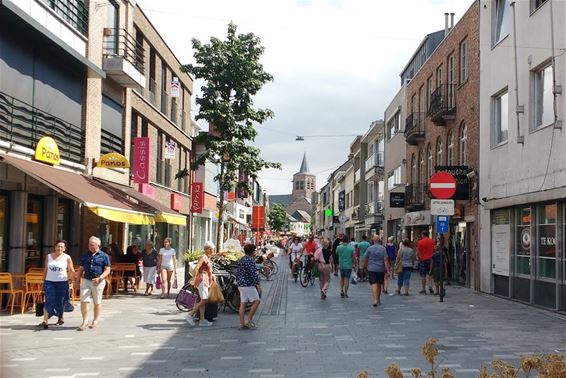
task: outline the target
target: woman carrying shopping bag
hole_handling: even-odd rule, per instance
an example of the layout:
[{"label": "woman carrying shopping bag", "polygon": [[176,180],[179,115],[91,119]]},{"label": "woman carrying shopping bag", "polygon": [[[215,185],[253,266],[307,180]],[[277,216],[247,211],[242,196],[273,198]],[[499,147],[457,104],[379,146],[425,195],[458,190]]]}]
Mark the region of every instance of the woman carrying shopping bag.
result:
[{"label": "woman carrying shopping bag", "polygon": [[199,311],[199,326],[203,327],[212,326],[212,322],[208,321],[205,317],[205,309],[210,297],[209,290],[211,285],[215,279],[212,273],[212,264],[209,257],[213,254],[215,247],[212,242],[206,242],[204,248],[204,254],[199,259],[195,269],[193,278],[191,279],[193,287],[198,288],[199,297],[199,301],[189,313],[186,318],[187,323],[194,327],[195,323],[194,315]]}]

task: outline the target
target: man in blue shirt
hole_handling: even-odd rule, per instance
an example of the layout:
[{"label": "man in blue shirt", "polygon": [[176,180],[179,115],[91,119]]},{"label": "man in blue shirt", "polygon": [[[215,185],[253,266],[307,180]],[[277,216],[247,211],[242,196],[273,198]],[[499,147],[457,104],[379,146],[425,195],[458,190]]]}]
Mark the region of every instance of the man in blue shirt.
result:
[{"label": "man in blue shirt", "polygon": [[[255,328],[255,324],[253,322],[254,315],[260,303],[260,296],[261,290],[259,277],[257,273],[256,265],[253,257],[256,247],[254,244],[246,244],[244,247],[245,256],[240,259],[237,269],[237,280],[241,303],[239,309],[240,327],[244,329],[251,329]],[[248,315],[248,321],[244,323],[245,310],[248,302],[252,303],[250,311]]]},{"label": "man in blue shirt", "polygon": [[362,241],[358,243],[359,256],[358,271],[358,279],[361,281],[367,281],[367,260],[365,255],[367,250],[370,246],[370,244],[367,240],[366,234],[362,236]]},{"label": "man in blue shirt", "polygon": [[80,298],[81,304],[82,324],[77,330],[82,331],[87,328],[88,320],[88,304],[92,301],[94,304],[94,315],[93,320],[89,328],[94,329],[97,325],[100,317],[101,305],[104,289],[106,283],[105,279],[110,274],[111,266],[109,256],[104,252],[100,250],[100,246],[101,242],[99,238],[92,236],[89,239],[89,251],[82,256],[79,261],[80,266],[76,275],[77,285],[80,280]]}]

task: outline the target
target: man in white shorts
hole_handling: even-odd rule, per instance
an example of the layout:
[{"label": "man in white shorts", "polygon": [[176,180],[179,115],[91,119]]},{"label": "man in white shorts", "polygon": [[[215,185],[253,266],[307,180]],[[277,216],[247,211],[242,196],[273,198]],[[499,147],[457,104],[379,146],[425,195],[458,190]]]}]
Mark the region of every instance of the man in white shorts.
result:
[{"label": "man in white shorts", "polygon": [[[261,290],[259,277],[257,273],[255,262],[253,256],[256,246],[252,244],[248,244],[244,246],[245,256],[241,258],[237,268],[237,279],[241,302],[239,308],[240,328],[245,329],[251,329],[255,328],[255,324],[253,322],[254,315],[260,303],[260,296]],[[245,310],[248,302],[252,304],[248,316],[247,322],[244,321]]]},{"label": "man in white shorts", "polygon": [[110,274],[111,266],[109,256],[104,252],[100,250],[100,246],[101,242],[99,238],[92,236],[89,239],[89,251],[82,256],[79,262],[79,267],[76,276],[76,280],[77,287],[81,277],[80,288],[80,299],[81,303],[82,325],[76,330],[81,331],[87,329],[88,319],[88,304],[92,301],[94,304],[94,315],[92,323],[88,327],[92,329],[96,328],[100,315],[103,294],[106,283],[105,279]]}]

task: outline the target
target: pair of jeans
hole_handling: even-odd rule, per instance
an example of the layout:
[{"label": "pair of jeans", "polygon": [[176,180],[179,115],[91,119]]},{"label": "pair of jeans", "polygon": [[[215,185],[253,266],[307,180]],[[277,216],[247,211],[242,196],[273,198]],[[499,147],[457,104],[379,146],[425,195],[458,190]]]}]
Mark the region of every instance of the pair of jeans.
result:
[{"label": "pair of jeans", "polygon": [[412,271],[412,267],[403,267],[403,271],[400,273],[398,273],[398,287],[400,288],[404,286],[407,288],[410,286],[410,280]]}]

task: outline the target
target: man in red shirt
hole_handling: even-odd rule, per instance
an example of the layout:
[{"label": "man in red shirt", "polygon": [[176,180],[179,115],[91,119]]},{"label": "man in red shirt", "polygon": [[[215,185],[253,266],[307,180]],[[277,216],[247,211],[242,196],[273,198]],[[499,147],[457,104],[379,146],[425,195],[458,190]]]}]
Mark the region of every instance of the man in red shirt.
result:
[{"label": "man in red shirt", "polygon": [[430,274],[429,275],[431,264],[432,256],[434,252],[435,241],[429,237],[428,231],[423,231],[421,234],[422,238],[418,241],[417,246],[417,257],[419,261],[419,272],[421,277],[422,289],[419,294],[426,294],[426,286],[427,280],[430,293],[434,293],[432,286],[432,278]]},{"label": "man in red shirt", "polygon": [[304,254],[307,255],[314,255],[315,252],[317,248],[317,245],[314,239],[314,236],[311,234],[308,239],[304,244]]}]

